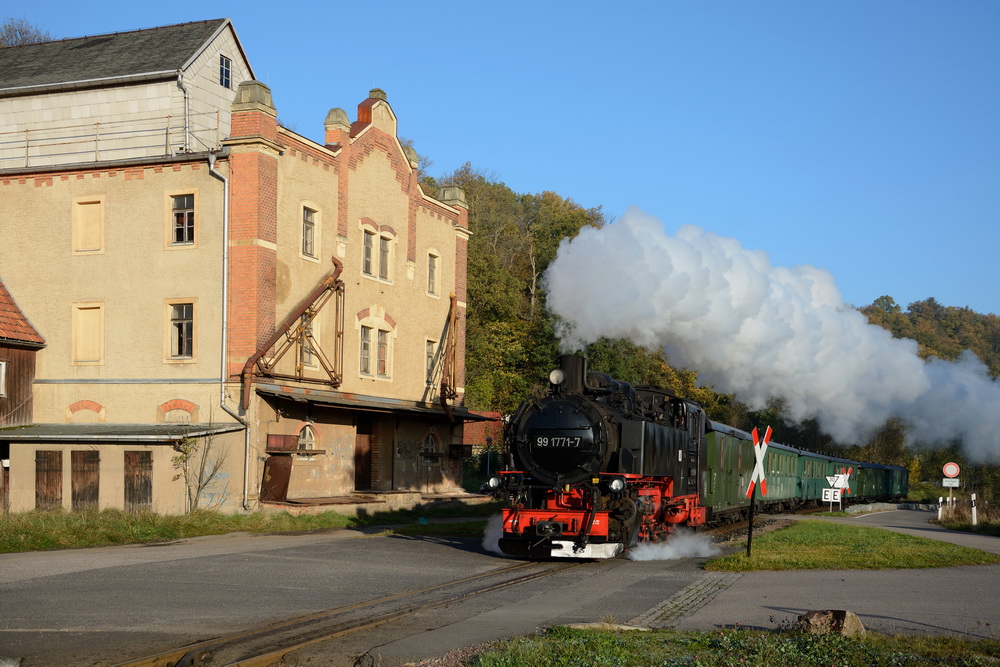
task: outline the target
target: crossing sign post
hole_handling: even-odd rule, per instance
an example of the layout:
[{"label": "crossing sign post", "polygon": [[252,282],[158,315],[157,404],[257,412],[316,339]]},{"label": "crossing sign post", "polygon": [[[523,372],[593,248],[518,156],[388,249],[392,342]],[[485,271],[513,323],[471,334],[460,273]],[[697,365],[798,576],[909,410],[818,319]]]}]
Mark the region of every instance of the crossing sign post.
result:
[{"label": "crossing sign post", "polygon": [[822,490],[822,498],[823,502],[831,502],[830,511],[833,512],[833,502],[837,502],[842,510],[842,497],[844,493],[850,493],[849,480],[853,468],[841,469],[843,472],[825,477],[830,487]]},{"label": "crossing sign post", "polygon": [[755,463],[746,495],[750,501],[747,548],[747,557],[751,557],[753,519],[754,521],[755,489],[759,484],[761,496],[765,496],[767,492],[765,470],[765,455],[772,433],[772,428],[767,426],[763,440],[759,439],[758,429],[755,427],[752,432],[754,448]]}]

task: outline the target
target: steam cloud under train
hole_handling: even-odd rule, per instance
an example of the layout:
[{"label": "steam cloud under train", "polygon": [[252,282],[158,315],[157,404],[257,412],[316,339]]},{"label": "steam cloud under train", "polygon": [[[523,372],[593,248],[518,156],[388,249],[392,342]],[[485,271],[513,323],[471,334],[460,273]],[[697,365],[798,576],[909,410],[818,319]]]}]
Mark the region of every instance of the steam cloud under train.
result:
[{"label": "steam cloud under train", "polygon": [[[564,241],[546,275],[549,307],[568,324],[562,334],[564,347],[574,349],[601,337],[624,338],[652,349],[664,348],[672,364],[697,371],[700,382],[734,395],[753,409],[762,409],[773,396],[784,399],[788,416],[797,421],[815,418],[823,430],[841,443],[862,443],[888,419],[896,416],[907,422],[911,441],[942,444],[960,437],[970,458],[980,461],[1000,460],[1000,385],[990,379],[985,365],[969,351],[956,362],[919,359],[916,341],[896,338],[844,302],[830,272],[809,266],[773,267],[766,253],[743,248],[739,242],[686,225],[670,237],[661,222],[633,207],[619,220],[602,228],[585,228],[575,239]],[[580,277],[597,273],[615,278],[582,282]]]}]

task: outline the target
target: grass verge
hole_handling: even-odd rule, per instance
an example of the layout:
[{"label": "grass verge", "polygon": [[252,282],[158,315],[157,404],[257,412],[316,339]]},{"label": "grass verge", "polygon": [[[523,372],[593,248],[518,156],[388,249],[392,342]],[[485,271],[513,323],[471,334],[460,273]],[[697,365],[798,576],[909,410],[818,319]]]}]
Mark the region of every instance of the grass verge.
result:
[{"label": "grass verge", "polygon": [[767,631],[740,629],[706,632],[676,632],[670,631],[630,632],[595,630],[579,630],[556,626],[542,634],[498,643],[463,663],[475,667],[511,667],[527,665],[542,667],[649,665],[678,666],[729,666],[766,665],[770,667],[797,667],[809,665],[867,666],[952,665],[1000,665],[1000,640],[965,640],[954,637],[928,637],[892,636],[869,633],[859,638],[845,638],[838,635],[813,635],[793,630]]},{"label": "grass verge", "polygon": [[705,570],[728,571],[827,569],[887,569],[944,567],[1000,563],[1000,556],[975,549],[874,528],[819,521],[797,521],[787,528],[754,536],[752,554],[750,558],[742,551],[709,561],[705,566]]},{"label": "grass verge", "polygon": [[[431,520],[459,517],[487,517],[499,511],[494,504],[470,505],[458,504],[443,508],[423,508],[349,516],[330,511],[316,514],[293,515],[286,513],[252,513],[244,515],[223,514],[211,511],[196,511],[186,515],[173,516],[105,510],[96,512],[35,511],[0,516],[0,553],[109,546],[172,541],[177,539],[237,532],[260,533],[299,533],[335,529],[416,523],[419,527],[421,519]],[[480,537],[484,522],[478,522]]]}]

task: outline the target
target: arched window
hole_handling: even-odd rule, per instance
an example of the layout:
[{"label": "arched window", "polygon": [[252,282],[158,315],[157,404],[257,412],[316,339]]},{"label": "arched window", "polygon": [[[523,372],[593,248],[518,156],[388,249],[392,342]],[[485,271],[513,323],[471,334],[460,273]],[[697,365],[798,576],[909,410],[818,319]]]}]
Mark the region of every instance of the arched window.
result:
[{"label": "arched window", "polygon": [[315,449],[315,445],[316,439],[315,432],[312,426],[306,425],[301,430],[298,437],[298,450],[311,450]]}]

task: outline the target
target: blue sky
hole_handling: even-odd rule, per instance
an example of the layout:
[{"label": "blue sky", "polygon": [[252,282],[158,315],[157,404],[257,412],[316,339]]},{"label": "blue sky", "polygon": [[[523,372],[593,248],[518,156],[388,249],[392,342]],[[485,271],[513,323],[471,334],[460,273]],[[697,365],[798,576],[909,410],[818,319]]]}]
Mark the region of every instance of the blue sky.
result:
[{"label": "blue sky", "polygon": [[545,2],[217,3],[108,3],[100,14],[85,3],[57,1],[3,7],[0,16],[20,16],[62,38],[229,16],[259,78],[271,87],[281,120],[306,137],[322,140],[322,122],[330,107],[344,107],[352,116],[371,87],[384,88],[400,122],[400,134],[434,162],[429,172],[437,177],[469,162],[520,192],[551,190],[616,219],[632,204],[663,221],[668,232],[689,223],[767,252],[776,266],[807,264],[830,270],[848,303],[862,306],[887,293],[902,305],[932,296],[944,304],[1000,314],[997,258],[1000,235],[1000,3],[981,0],[957,2],[910,0],[651,2]]}]

